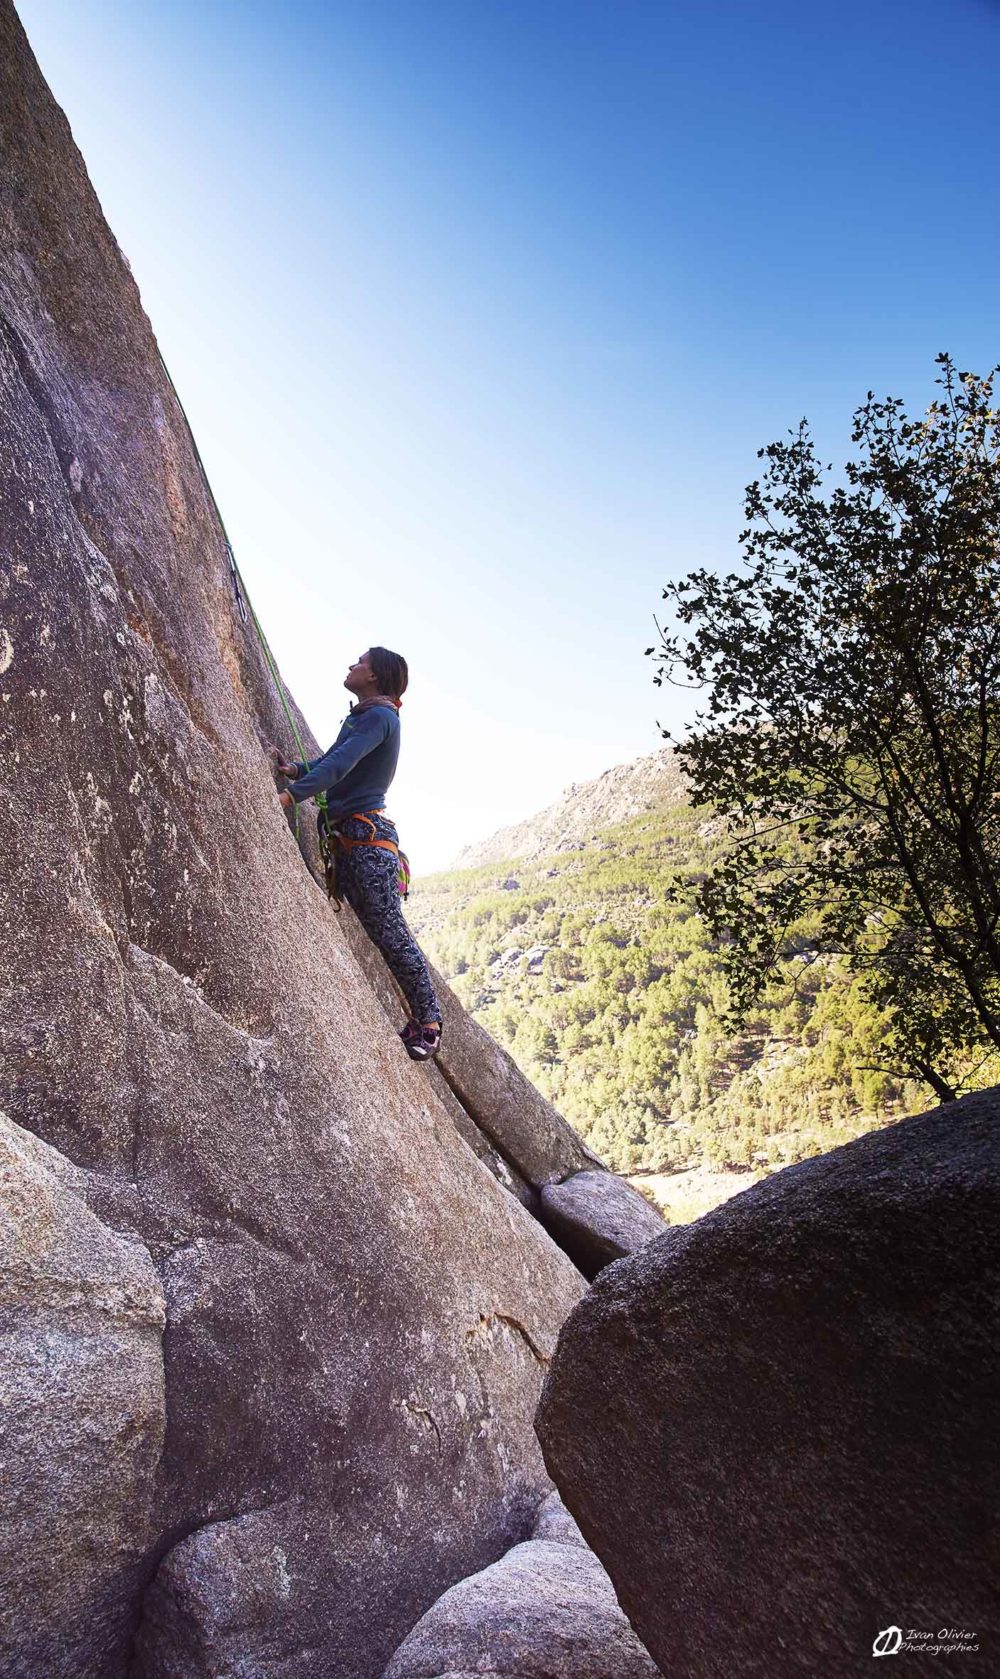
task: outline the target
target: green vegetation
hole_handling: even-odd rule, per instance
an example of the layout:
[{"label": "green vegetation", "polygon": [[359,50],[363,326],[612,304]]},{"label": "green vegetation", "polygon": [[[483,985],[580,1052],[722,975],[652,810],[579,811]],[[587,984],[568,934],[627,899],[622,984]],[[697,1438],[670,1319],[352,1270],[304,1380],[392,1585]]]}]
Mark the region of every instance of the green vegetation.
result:
[{"label": "green vegetation", "polygon": [[677,754],[693,799],[606,829],[582,849],[443,875],[419,883],[411,913],[418,934],[468,1007],[618,1172],[676,1173],[689,1166],[766,1169],[824,1151],[906,1111],[1000,1079],[1000,427],[990,377],[959,373],[941,356],[941,398],[911,421],[899,401],[869,398],[854,416],[855,458],[832,489],[806,426],[763,451],[763,476],[747,490],[742,570],[723,576],[701,569],[665,589],[671,617],[661,632],[655,679],[705,687],[706,703]]},{"label": "green vegetation", "polygon": [[868,399],[855,415],[852,440],[859,450],[834,488],[805,426],[763,451],[763,476],[747,490],[742,570],[724,576],[700,569],[666,589],[672,620],[662,633],[657,680],[706,687],[706,704],[678,751],[695,800],[720,814],[733,841],[695,891],[697,909],[722,949],[736,1017],[748,1019],[776,969],[780,979],[805,924],[814,948],[847,965],[882,1018],[877,1059],[902,1077],[918,1077],[946,1100],[977,1085],[1000,1051],[1000,419],[993,403],[993,378],[959,372],[941,355],[940,398],[913,421],[898,400]]},{"label": "green vegetation", "polygon": [[780,965],[780,985],[748,1014],[738,1034],[722,1026],[730,998],[721,952],[681,891],[672,901],[666,887],[677,874],[693,886],[728,849],[718,821],[684,804],[607,829],[584,849],[434,876],[416,882],[408,912],[415,931],[462,1001],[617,1172],[674,1171],[694,1162],[736,1168],[783,1165],[826,1150],[926,1103],[927,1089],[875,1069],[885,1022],[840,959],[816,952],[816,926],[801,918]]}]

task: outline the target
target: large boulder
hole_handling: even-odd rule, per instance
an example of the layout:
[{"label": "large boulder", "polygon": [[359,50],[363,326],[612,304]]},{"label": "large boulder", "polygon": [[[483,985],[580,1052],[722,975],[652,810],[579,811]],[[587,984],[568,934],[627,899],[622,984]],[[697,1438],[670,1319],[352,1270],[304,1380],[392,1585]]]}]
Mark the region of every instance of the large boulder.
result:
[{"label": "large boulder", "polygon": [[658,1669],[625,1619],[605,1570],[591,1551],[579,1544],[533,1539],[517,1545],[490,1567],[452,1587],[421,1619],[387,1667],[384,1679],[473,1679],[487,1673],[499,1679],[658,1679]]},{"label": "large boulder", "polygon": [[663,1236],[667,1227],[661,1214],[629,1183],[609,1172],[589,1170],[575,1173],[563,1181],[544,1185],[540,1192],[540,1215],[547,1228],[588,1278],[593,1279],[605,1265],[639,1250],[653,1240]]},{"label": "large boulder", "polygon": [[165,1426],[162,1338],[165,1308],[159,1280],[147,1250],[107,1229],[86,1207],[83,1176],[38,1139],[0,1114],[0,1459],[4,1518],[0,1528],[0,1667],[6,1679],[66,1679],[121,1670],[132,1629],[140,1565],[154,1532],[155,1485]]},{"label": "large boulder", "polygon": [[[128,266],[106,226],[67,125],[44,84],[8,0],[0,0],[0,427],[0,488],[5,564],[0,576],[0,747],[7,783],[0,837],[4,959],[0,976],[0,1095],[14,1122],[71,1162],[96,1224],[152,1257],[165,1294],[165,1434],[160,1451],[149,1408],[153,1323],[95,1318],[84,1339],[110,1355],[60,1381],[43,1357],[22,1360],[6,1443],[45,1482],[58,1480],[75,1409],[84,1420],[79,1464],[65,1482],[72,1511],[52,1540],[60,1577],[38,1594],[48,1643],[37,1661],[29,1608],[9,1596],[44,1572],[34,1549],[4,1581],[0,1672],[35,1678],[123,1679],[128,1647],[113,1629],[137,1622],[135,1673],[154,1679],[180,1671],[210,1674],[247,1657],[256,1679],[374,1679],[413,1622],[450,1584],[493,1561],[524,1536],[548,1480],[531,1425],[559,1324],[584,1287],[579,1272],[458,1131],[427,1070],[409,1061],[344,927],[309,874],[277,801],[266,748],[284,732],[283,713],[251,620],[244,616],[220,527]],[[516,1112],[524,1092],[506,1060],[489,1065],[492,1112]],[[28,1292],[16,1333],[49,1346],[52,1304]],[[71,1597],[70,1564],[89,1484],[96,1526]],[[25,1521],[17,1480],[0,1491],[0,1527]],[[563,1173],[570,1144],[560,1132],[556,1160],[530,1155],[533,1176]],[[476,1087],[475,1068],[464,1068],[456,1094]],[[449,1014],[449,1040],[462,1043],[462,1020]],[[128,1403],[134,1433],[117,1429]]]},{"label": "large boulder", "polygon": [[1000,1226],[1000,1092],[992,1091],[911,1119],[771,1178],[602,1273],[562,1332],[536,1421],[548,1467],[587,1539],[606,1565],[628,1617],[664,1671],[692,1679],[866,1672],[879,1631],[972,1632],[980,1647],[962,1652],[961,1672],[996,1671],[997,1603],[987,1544],[998,1504],[996,1433],[1000,1388],[998,1237]]}]

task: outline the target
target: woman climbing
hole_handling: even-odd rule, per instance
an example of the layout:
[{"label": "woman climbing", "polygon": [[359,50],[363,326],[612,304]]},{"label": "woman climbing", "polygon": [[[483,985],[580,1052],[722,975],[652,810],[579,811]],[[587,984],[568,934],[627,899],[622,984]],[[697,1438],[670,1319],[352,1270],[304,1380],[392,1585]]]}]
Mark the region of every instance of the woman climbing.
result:
[{"label": "woman climbing", "polygon": [[381,647],[372,647],[351,666],[343,684],[356,698],[334,744],[325,755],[311,762],[286,761],[276,748],[277,768],[292,784],[278,796],[285,809],[324,792],[327,806],[320,819],[336,852],[338,877],[345,896],[386,961],[407,999],[412,1016],[399,1035],[413,1060],[426,1060],[436,1054],[441,1040],[441,1012],[426,962],[404,919],[399,894],[398,836],[384,809],[387,791],[396,771],[400,741],[399,706],[409,678],[405,659]]}]

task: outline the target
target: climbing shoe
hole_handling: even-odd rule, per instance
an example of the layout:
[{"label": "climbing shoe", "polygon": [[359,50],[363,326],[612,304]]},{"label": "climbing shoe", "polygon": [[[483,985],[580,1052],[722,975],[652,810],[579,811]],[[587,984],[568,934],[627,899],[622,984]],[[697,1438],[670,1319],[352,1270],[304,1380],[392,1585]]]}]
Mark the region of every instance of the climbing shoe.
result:
[{"label": "climbing shoe", "polygon": [[421,1027],[417,1022],[409,1021],[399,1034],[410,1058],[421,1061],[429,1059],[436,1055],[440,1046],[441,1036],[441,1028],[437,1025]]}]

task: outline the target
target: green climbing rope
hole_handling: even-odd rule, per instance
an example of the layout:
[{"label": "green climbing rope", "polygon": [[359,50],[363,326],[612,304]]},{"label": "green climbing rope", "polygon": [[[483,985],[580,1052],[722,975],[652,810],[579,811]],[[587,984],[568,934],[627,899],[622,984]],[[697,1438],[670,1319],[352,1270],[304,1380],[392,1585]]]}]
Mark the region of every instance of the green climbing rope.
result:
[{"label": "green climbing rope", "polygon": [[[308,762],[306,750],[277,665],[239,569],[221,510],[215,496],[188,417],[174,382],[161,353],[157,350],[161,367],[184,421],[195,460],[198,466],[203,483],[222,532],[238,609],[243,623],[252,622],[264,660],[273,682],[294,740],[300,761]],[[321,809],[326,810],[326,796],[320,792],[314,801]],[[298,835],[298,804],[294,808],[296,837]]]}]

